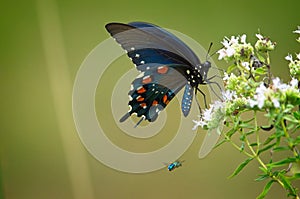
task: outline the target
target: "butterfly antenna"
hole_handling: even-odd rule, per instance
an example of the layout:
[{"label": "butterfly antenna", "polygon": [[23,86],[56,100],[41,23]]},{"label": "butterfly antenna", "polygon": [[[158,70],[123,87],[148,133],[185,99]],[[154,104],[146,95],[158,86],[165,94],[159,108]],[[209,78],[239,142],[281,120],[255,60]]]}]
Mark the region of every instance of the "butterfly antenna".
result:
[{"label": "butterfly antenna", "polygon": [[206,59],[207,61],[209,57],[212,57],[208,55],[210,54],[209,53],[213,44],[213,42],[211,42],[208,49],[206,57]]}]

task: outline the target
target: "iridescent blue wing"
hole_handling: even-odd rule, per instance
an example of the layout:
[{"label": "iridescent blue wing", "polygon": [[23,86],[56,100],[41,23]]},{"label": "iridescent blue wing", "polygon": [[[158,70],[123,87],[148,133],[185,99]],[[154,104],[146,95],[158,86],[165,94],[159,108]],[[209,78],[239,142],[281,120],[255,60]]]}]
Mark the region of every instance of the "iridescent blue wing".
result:
[{"label": "iridescent blue wing", "polygon": [[[135,113],[140,117],[149,121],[154,121],[159,113],[168,103],[184,85],[187,85],[187,80],[184,74],[187,69],[193,69],[195,65],[200,64],[199,60],[192,50],[180,40],[172,34],[163,29],[151,24],[138,22],[128,24],[112,23],[105,25],[108,31],[122,47],[122,48],[126,50],[128,55],[141,73],[132,84],[132,90],[129,92],[130,98],[129,104],[130,108],[129,112],[120,120],[121,122],[127,119],[130,115]],[[187,104],[191,104],[192,94],[187,101],[185,96],[183,99],[184,108],[182,105],[182,110],[185,116],[188,115],[190,108]]]}]

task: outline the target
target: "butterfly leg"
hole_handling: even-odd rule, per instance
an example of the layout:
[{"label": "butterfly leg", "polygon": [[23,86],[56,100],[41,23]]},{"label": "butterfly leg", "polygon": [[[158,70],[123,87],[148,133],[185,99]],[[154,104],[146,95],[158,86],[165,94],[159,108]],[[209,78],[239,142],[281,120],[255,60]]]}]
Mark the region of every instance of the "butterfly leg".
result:
[{"label": "butterfly leg", "polygon": [[219,98],[222,102],[223,100],[216,92],[211,85],[213,83],[217,85],[219,88],[221,92],[222,90],[219,84],[215,82],[207,82],[207,84],[210,88],[217,98]]},{"label": "butterfly leg", "polygon": [[134,127],[135,129],[145,118],[145,116],[142,116],[140,120],[138,121]]},{"label": "butterfly leg", "polygon": [[198,101],[196,95],[198,90],[203,96],[205,105],[205,108],[208,108],[206,99],[206,95],[197,87],[196,86],[195,94],[195,98],[200,110],[201,113],[201,109]]}]

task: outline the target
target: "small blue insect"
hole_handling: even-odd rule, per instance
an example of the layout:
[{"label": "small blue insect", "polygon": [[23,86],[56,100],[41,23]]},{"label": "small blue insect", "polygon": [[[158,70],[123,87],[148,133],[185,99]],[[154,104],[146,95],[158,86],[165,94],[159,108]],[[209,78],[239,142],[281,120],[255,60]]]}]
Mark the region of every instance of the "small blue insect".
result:
[{"label": "small blue insect", "polygon": [[182,166],[182,163],[185,161],[176,161],[174,162],[173,162],[169,164],[168,165],[167,167],[169,171],[173,171],[173,170]]}]

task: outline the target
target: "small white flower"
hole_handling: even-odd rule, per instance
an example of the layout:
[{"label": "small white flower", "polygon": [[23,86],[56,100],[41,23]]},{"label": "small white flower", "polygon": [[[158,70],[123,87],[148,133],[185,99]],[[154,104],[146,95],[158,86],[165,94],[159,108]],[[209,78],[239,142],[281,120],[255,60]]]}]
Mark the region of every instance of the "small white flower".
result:
[{"label": "small white flower", "polygon": [[250,72],[250,67],[248,66],[250,66],[249,62],[243,62],[240,64],[246,68],[246,70],[249,70]]},{"label": "small white flower", "polygon": [[218,60],[220,60],[227,56],[226,51],[224,48],[221,49],[216,52],[219,54]]},{"label": "small white flower", "polygon": [[229,76],[225,71],[224,74],[223,80],[226,81],[229,79]]},{"label": "small white flower", "polygon": [[231,92],[230,90],[226,90],[225,92],[222,92],[223,99],[226,101],[229,101],[235,99],[233,98],[237,98],[236,92],[235,91]]},{"label": "small white flower", "polygon": [[280,106],[280,104],[278,100],[279,99],[273,98],[272,101],[274,105],[275,108],[279,108]]},{"label": "small white flower", "polygon": [[300,53],[299,53],[297,54],[296,55],[298,60],[300,60]]},{"label": "small white flower", "polygon": [[239,37],[231,36],[231,38],[229,42],[229,44],[233,45],[234,44],[238,44]]},{"label": "small white flower", "polygon": [[225,48],[226,48],[230,47],[229,40],[230,39],[226,38],[225,39],[224,38],[222,42],[221,42]]},{"label": "small white flower", "polygon": [[241,43],[246,44],[246,36],[247,35],[243,34],[240,39],[241,41]]},{"label": "small white flower", "polygon": [[267,89],[264,84],[265,83],[261,83],[259,87],[257,89],[256,87],[256,92],[259,96],[260,95],[264,94],[267,90]]},{"label": "small white flower", "polygon": [[203,126],[207,125],[207,123],[201,120],[198,121],[194,120],[193,121],[195,124],[193,128],[192,129],[192,130],[196,130],[199,126],[202,128],[203,128]]},{"label": "small white flower", "polygon": [[234,48],[233,48],[230,46],[229,46],[226,48],[227,49],[223,48],[216,52],[220,55],[219,56],[218,59],[220,60],[226,57],[232,57],[230,56],[234,55],[235,51]]},{"label": "small white flower", "polygon": [[293,33],[295,33],[300,34],[300,27],[298,25],[298,30],[293,31]]},{"label": "small white flower", "polygon": [[202,117],[204,121],[210,121],[212,117],[213,106],[210,106],[210,108],[205,110],[203,114],[203,117]]},{"label": "small white flower", "polygon": [[259,40],[263,40],[265,38],[260,34],[256,34],[256,36]]},{"label": "small white flower", "polygon": [[281,87],[280,86],[280,79],[277,77],[272,80],[272,81],[275,88]]},{"label": "small white flower", "polygon": [[264,103],[266,98],[263,94],[262,96],[258,97],[257,102],[257,106],[261,109],[264,105]]},{"label": "small white flower", "polygon": [[248,102],[251,108],[252,108],[258,104],[256,100],[250,99],[248,99]]},{"label": "small white flower", "polygon": [[265,93],[269,90],[264,86],[263,82],[256,90],[257,95],[255,97],[257,101],[257,106],[261,109],[264,105],[265,100],[266,98]]},{"label": "small white flower", "polygon": [[298,86],[298,80],[293,78],[290,82],[291,87],[293,87],[293,88]]},{"label": "small white flower", "polygon": [[293,62],[293,60],[292,55],[288,54],[285,58],[287,60],[291,62]]}]

